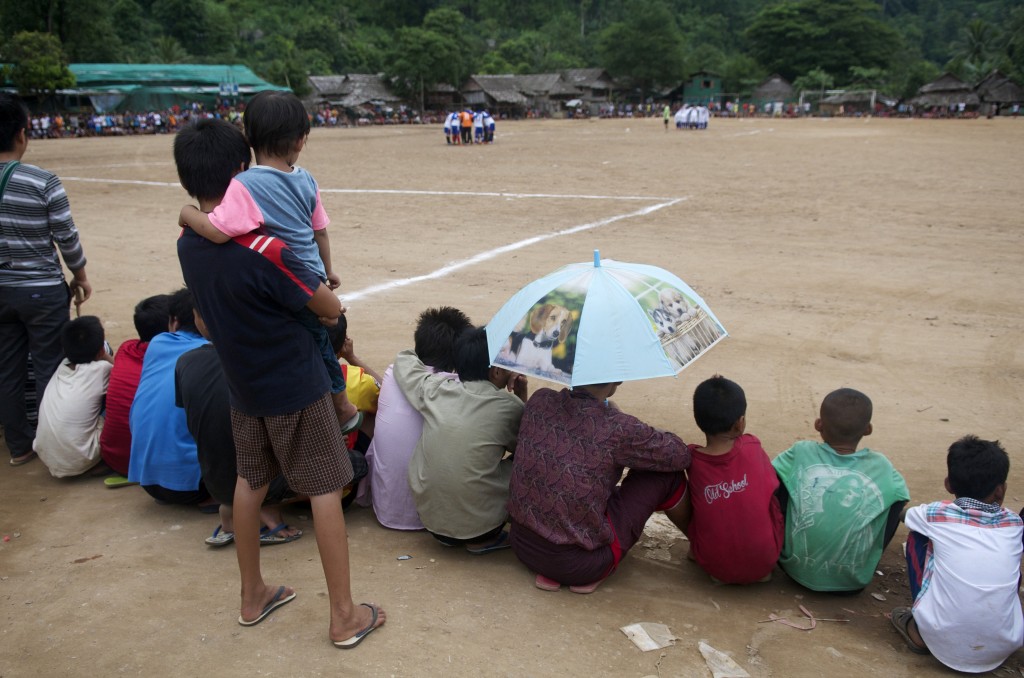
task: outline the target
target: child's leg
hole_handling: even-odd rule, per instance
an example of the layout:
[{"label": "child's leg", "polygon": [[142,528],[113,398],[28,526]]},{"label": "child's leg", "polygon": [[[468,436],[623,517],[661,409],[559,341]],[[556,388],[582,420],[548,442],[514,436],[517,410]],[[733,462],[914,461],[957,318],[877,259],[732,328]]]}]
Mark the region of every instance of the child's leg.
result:
[{"label": "child's leg", "polygon": [[[263,580],[260,565],[260,544],[259,539],[261,506],[268,486],[252,489],[246,480],[239,476],[232,507],[233,511],[236,551],[242,586],[241,619],[248,620],[256,619],[275,596],[278,587],[268,587]],[[284,596],[292,595],[295,591],[286,587]]]},{"label": "child's leg", "polygon": [[920,592],[922,584],[924,571],[927,560],[927,555],[930,544],[930,539],[912,530],[908,533],[905,556],[907,564],[907,570],[912,600],[916,600]]},{"label": "child's leg", "polygon": [[890,507],[884,532],[883,551],[888,545],[894,536],[895,532],[901,521],[902,512],[908,501],[900,501],[895,503]]},{"label": "child's leg", "polygon": [[[372,611],[366,606],[356,605],[352,599],[347,531],[341,505],[340,491],[310,497],[316,531],[316,539],[327,584],[331,612],[330,637],[333,642],[349,639],[369,626],[372,620]],[[386,613],[379,609],[377,627],[386,621]]]}]

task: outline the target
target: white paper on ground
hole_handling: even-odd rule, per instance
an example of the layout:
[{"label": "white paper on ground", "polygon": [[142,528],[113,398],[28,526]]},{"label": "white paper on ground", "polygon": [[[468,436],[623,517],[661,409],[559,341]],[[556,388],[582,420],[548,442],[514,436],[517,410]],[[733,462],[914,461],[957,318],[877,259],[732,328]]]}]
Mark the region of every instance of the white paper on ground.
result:
[{"label": "white paper on ground", "polygon": [[645,652],[664,648],[673,644],[676,638],[667,626],[659,623],[645,622],[639,622],[619,628],[638,648]]},{"label": "white paper on ground", "polygon": [[698,647],[705,660],[710,671],[712,672],[713,678],[750,678],[750,674],[740,666],[730,657],[726,654],[710,646],[703,639],[698,643]]}]

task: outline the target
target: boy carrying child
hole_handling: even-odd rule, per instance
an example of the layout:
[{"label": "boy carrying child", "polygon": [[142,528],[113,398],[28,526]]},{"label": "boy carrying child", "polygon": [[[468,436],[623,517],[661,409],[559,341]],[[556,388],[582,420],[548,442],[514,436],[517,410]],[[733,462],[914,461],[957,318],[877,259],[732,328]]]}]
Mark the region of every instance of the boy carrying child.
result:
[{"label": "boy carrying child", "polygon": [[979,673],[995,669],[1024,644],[1024,616],[1018,594],[1024,525],[1020,516],[1002,507],[1007,487],[1009,457],[999,443],[966,436],[949,446],[945,487],[956,499],[935,502],[908,509],[905,519],[909,532],[906,553],[914,609],[895,608],[890,620],[912,651],[919,654],[932,653],[940,662],[957,671]]},{"label": "boy carrying child", "polygon": [[[332,290],[340,286],[340,278],[333,272],[327,228],[330,221],[323,207],[316,181],[307,171],[295,165],[309,135],[310,121],[301,101],[290,92],[265,91],[258,94],[249,102],[243,120],[246,137],[255,154],[257,164],[232,179],[219,204],[208,214],[189,204],[181,209],[179,224],[216,243],[224,243],[234,237],[257,231],[281,239],[296,256],[323,282]],[[345,394],[346,383],[325,328],[307,307],[298,312],[299,320],[315,337],[330,378],[332,395],[337,415],[345,433],[359,428],[362,419]]]},{"label": "boy carrying child", "polygon": [[[267,586],[261,572],[259,547],[260,508],[271,480],[280,472],[294,491],[309,496],[316,528],[315,535],[326,581],[330,610],[329,636],[336,648],[351,649],[387,620],[385,612],[373,603],[355,604],[352,599],[347,532],[341,505],[341,490],[354,477],[330,394],[330,381],[318,343],[295,315],[305,306],[317,317],[337,319],[344,310],[335,294],[280,240],[256,234],[243,235],[218,246],[185,228],[177,244],[184,279],[192,290],[227,377],[238,472],[233,504],[236,550],[241,578],[241,626],[258,625],[276,609],[296,598],[295,590],[283,585]],[[248,160],[248,147],[240,132],[228,122],[210,119],[185,128],[175,138],[174,155],[181,183],[205,211],[214,209],[233,177]]]},{"label": "boy carrying child", "polygon": [[687,473],[688,483],[684,505],[691,507],[692,514],[684,531],[691,543],[691,557],[717,582],[742,584],[768,580],[778,560],[783,541],[784,523],[776,493],[779,482],[770,460],[756,437],[745,433],[746,400],[742,388],[734,382],[717,375],[698,385],[693,396],[694,419],[706,437],[705,447],[690,443],[691,465]]},{"label": "boy carrying child", "polygon": [[899,514],[910,497],[904,480],[882,453],[859,447],[861,438],[871,434],[872,403],[866,395],[853,389],[842,388],[828,394],[821,404],[819,417],[814,425],[824,442],[800,441],[774,459],[773,465],[784,488],[781,502],[786,521],[785,541],[779,564],[793,580],[811,590],[841,593],[858,593],[870,582],[885,547],[891,540],[899,523]]}]

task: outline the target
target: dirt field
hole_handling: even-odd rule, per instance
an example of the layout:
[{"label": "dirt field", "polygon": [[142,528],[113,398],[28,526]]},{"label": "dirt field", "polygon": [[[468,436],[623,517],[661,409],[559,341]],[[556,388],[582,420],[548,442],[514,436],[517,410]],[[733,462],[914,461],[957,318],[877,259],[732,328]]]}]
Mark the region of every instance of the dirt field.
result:
[{"label": "dirt field", "polygon": [[[732,335],[676,378],[627,383],[615,397],[621,408],[697,441],[689,400],[696,383],[719,371],[745,386],[749,427],[773,457],[797,439],[811,437],[818,404],[827,391],[845,385],[861,389],[875,400],[874,433],[865,443],[886,453],[905,476],[915,503],[943,498],[944,454],[950,442],[968,432],[1001,440],[1012,455],[1009,507],[1024,505],[1024,435],[1019,424],[1024,399],[1021,299],[1024,120],[714,120],[708,132],[664,132],[660,120],[500,123],[493,147],[446,148],[439,126],[314,131],[300,162],[318,178],[330,216],[334,263],[350,296],[349,326],[359,355],[382,371],[398,350],[410,346],[417,312],[433,304],[457,305],[482,324],[523,284],[564,264],[589,260],[597,247],[605,258],[654,264],[672,270],[702,294]],[[925,676],[949,674],[936,661],[907,651],[883,614],[909,601],[900,547],[903,527],[883,558],[880,576],[858,597],[840,598],[803,591],[777,570],[773,582],[743,588],[714,586],[685,556],[686,544],[674,531],[654,525],[617,573],[592,596],[541,592],[510,551],[481,558],[443,550],[427,534],[386,531],[366,509],[348,512],[355,598],[378,602],[388,610],[388,623],[355,652],[340,654],[327,641],[327,602],[308,509],[290,509],[285,516],[307,533],[300,541],[261,552],[268,581],[294,585],[298,599],[252,630],[238,626],[238,582],[233,547],[215,551],[202,543],[218,521],[193,509],[158,506],[140,489],[107,490],[98,479],[55,480],[35,461],[21,468],[0,465],[0,545],[0,676],[136,675],[149,676],[708,676],[697,640],[729,653],[753,676]],[[82,311],[102,316],[113,346],[132,336],[131,309],[140,298],[182,285],[174,248],[176,215],[187,197],[176,183],[170,137],[33,142],[25,159],[63,176],[86,250],[95,295]],[[642,654],[618,629],[639,620],[667,624],[680,640],[665,650]],[[766,621],[770,613],[798,616],[800,604],[822,617],[850,619],[805,632]],[[1018,652],[994,675],[1024,675],[1024,652]],[[543,238],[518,248],[494,251],[535,236]]]}]

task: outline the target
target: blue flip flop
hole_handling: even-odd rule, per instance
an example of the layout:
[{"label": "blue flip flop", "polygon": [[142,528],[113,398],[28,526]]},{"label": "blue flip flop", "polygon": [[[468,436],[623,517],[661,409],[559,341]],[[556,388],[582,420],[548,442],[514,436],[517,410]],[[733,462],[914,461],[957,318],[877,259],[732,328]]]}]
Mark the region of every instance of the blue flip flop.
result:
[{"label": "blue flip flop", "polygon": [[218,525],[213,532],[213,534],[205,539],[205,543],[210,546],[217,547],[222,547],[234,542],[235,536],[233,532],[223,530],[222,525]]},{"label": "blue flip flop", "polygon": [[378,627],[377,623],[379,610],[377,606],[369,603],[360,603],[360,605],[369,608],[372,614],[371,622],[364,628],[348,639],[340,641],[333,641],[334,646],[339,649],[352,649],[359,645],[366,637]]},{"label": "blue flip flop", "polygon": [[238,624],[245,626],[253,626],[259,624],[276,609],[284,605],[292,600],[296,597],[296,593],[294,592],[286,596],[284,594],[286,587],[281,585],[272,598],[255,619],[247,621],[243,619],[241,615],[238,618]]},{"label": "blue flip flop", "polygon": [[302,531],[298,529],[296,534],[290,535],[285,535],[281,534],[282,531],[290,529],[287,524],[283,523],[272,529],[265,527],[261,528],[259,541],[261,546],[289,543],[298,539],[302,536]]},{"label": "blue flip flop", "polygon": [[503,530],[494,541],[486,545],[479,547],[472,547],[467,546],[466,549],[470,554],[477,555],[482,555],[505,549],[510,548],[509,534],[508,531]]}]

